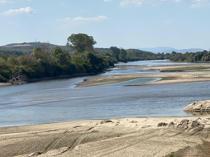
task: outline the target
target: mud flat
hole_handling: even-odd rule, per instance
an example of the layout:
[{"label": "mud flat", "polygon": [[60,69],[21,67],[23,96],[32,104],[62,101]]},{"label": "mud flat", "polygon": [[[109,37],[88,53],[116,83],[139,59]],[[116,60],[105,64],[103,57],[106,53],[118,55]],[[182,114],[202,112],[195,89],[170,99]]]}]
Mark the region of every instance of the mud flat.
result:
[{"label": "mud flat", "polygon": [[106,120],[91,120],[59,123],[31,126],[0,128],[0,157],[7,157],[13,156],[26,157],[33,156],[46,157],[50,156],[67,157],[71,156],[76,157],[97,157],[101,156],[114,157],[141,156],[153,157],[154,156],[159,157],[176,155],[187,156],[193,155],[194,156],[209,156],[210,130],[210,117],[166,117],[164,118],[130,118]]}]

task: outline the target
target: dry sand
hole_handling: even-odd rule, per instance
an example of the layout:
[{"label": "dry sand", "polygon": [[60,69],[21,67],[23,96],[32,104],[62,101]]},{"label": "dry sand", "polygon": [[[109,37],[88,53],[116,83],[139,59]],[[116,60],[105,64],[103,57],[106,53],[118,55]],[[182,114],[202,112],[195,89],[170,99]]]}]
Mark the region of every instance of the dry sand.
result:
[{"label": "dry sand", "polygon": [[205,100],[201,101],[196,101],[190,104],[184,108],[184,111],[189,112],[196,112],[203,113],[207,112],[206,113],[210,112],[210,100]]},{"label": "dry sand", "polygon": [[108,84],[117,83],[121,82],[135,79],[140,78],[160,78],[155,81],[152,81],[144,84],[144,85],[159,84],[180,83],[189,82],[193,82],[210,81],[210,64],[188,64],[184,65],[179,65],[173,66],[175,65],[167,66],[160,66],[148,67],[136,66],[135,69],[154,70],[158,70],[161,72],[159,73],[153,73],[133,74],[116,75],[108,76],[98,76],[92,77],[78,84],[79,87],[84,87],[101,85]]},{"label": "dry sand", "polygon": [[101,120],[83,121],[60,123],[31,126],[0,128],[0,156],[4,157],[16,156],[25,157],[31,156],[48,157],[52,156],[65,157],[145,157],[181,156],[196,156],[205,157],[210,154],[209,150],[210,146],[210,118],[206,117],[199,118],[197,117],[180,118],[173,117],[169,118],[132,118],[108,120]]},{"label": "dry sand", "polygon": [[10,83],[1,83],[0,81],[0,87],[9,86],[12,84]]},{"label": "dry sand", "polygon": [[[178,117],[166,117],[164,118],[134,118],[116,119],[104,121],[104,120],[81,121],[40,125],[16,127],[0,128],[0,157],[10,157],[14,156],[25,157],[33,156],[46,157],[56,156],[61,157],[165,157],[206,157],[210,156],[210,117]],[[88,86],[105,84],[126,81],[131,79],[148,77],[151,78],[163,78],[155,82],[150,82],[150,84],[173,83],[181,82],[204,81],[210,80],[210,67],[206,65],[202,66],[198,65],[193,65],[193,69],[189,64],[185,66],[175,66],[151,67],[149,68],[168,72],[162,72],[155,74],[142,74],[120,75],[116,75],[109,77],[104,77],[96,76],[80,84],[80,86]]]},{"label": "dry sand", "polygon": [[[176,83],[193,82],[197,82],[210,81],[210,64],[204,63],[198,63],[194,64],[187,64],[160,66],[152,66],[148,67],[142,66],[135,65],[137,66],[127,66],[129,65],[124,66],[120,66],[121,69],[127,69],[132,68],[130,69],[149,70],[157,70],[161,72],[159,73],[154,73],[134,74],[115,75],[109,76],[105,76],[101,75],[88,77],[88,79],[78,84],[78,87],[85,87],[101,85],[117,83],[135,79],[140,78],[159,78],[154,81],[151,81],[147,83],[143,84],[143,85],[164,84]],[[12,84],[8,83],[0,83],[0,87],[4,86],[8,86]],[[135,86],[139,86],[138,84]]]}]

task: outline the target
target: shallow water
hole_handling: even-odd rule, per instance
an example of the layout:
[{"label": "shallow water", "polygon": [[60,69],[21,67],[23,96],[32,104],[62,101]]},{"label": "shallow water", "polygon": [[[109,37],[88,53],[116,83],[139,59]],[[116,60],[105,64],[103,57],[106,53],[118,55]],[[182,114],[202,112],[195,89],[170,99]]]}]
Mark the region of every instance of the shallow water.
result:
[{"label": "shallow water", "polygon": [[[75,78],[77,79],[72,79],[49,81],[41,82],[19,86],[3,87],[0,88],[0,126],[35,124],[64,121],[86,119],[99,119],[119,117],[157,116],[188,116],[183,110],[184,106],[195,100],[200,100],[209,99],[210,95],[210,82],[184,83],[179,84],[161,85],[133,86],[126,86],[122,83],[100,86],[84,88],[75,88],[75,84],[83,80],[85,78]],[[138,63],[142,65],[142,62]]]},{"label": "shallow water", "polygon": [[176,65],[185,65],[190,63],[180,63],[172,62],[168,60],[151,60],[149,61],[138,61],[134,62],[122,63],[116,64],[116,66],[105,73],[101,75],[103,76],[116,75],[132,74],[135,73],[141,74],[146,73],[159,73],[159,71],[157,70],[147,70],[143,69],[144,67],[159,66]]}]

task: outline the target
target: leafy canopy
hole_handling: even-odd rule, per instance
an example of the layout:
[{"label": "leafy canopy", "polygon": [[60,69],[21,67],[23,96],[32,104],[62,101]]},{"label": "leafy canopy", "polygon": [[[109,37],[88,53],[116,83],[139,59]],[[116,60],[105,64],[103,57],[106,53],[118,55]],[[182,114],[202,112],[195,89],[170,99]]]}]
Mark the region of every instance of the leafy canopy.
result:
[{"label": "leafy canopy", "polygon": [[96,42],[92,36],[88,36],[87,34],[78,33],[80,34],[72,34],[68,39],[68,44],[75,48],[77,52],[79,52],[90,51],[90,52],[94,50],[93,46],[97,43]]}]

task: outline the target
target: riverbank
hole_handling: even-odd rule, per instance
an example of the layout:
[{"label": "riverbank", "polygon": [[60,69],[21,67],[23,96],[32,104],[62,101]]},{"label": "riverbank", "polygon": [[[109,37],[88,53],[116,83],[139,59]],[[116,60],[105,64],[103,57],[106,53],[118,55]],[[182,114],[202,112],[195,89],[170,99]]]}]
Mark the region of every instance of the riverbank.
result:
[{"label": "riverbank", "polygon": [[208,146],[210,139],[210,118],[206,117],[167,117],[163,118],[130,118],[107,120],[93,120],[79,121],[40,125],[16,127],[0,128],[0,157],[18,156],[20,157],[37,156],[41,157],[52,156],[57,156],[62,157],[73,156],[77,157],[82,156],[86,157],[109,156],[107,157],[118,156],[122,157],[131,156],[154,156],[158,157],[169,156],[174,154],[178,154],[184,156],[191,155],[195,156],[199,155],[201,156],[210,155],[208,149],[199,154],[199,149],[204,148],[201,146]]},{"label": "riverbank", "polygon": [[13,84],[10,83],[0,83],[0,87],[9,86]]},{"label": "riverbank", "polygon": [[[143,79],[147,78],[150,79],[154,79],[154,81],[149,81],[146,83],[140,84],[136,84],[136,87],[137,86],[142,85],[163,84],[178,83],[195,82],[199,82],[210,81],[210,64],[204,63],[197,63],[181,64],[180,62],[180,65],[175,64],[175,65],[151,66],[134,65],[131,66],[127,65],[121,65],[120,68],[124,69],[125,67],[133,69],[138,70],[150,71],[150,73],[143,73],[123,74],[117,75],[119,74],[117,74],[109,76],[110,75],[98,75],[104,73],[104,71],[99,73],[84,73],[72,75],[65,75],[54,77],[48,77],[40,79],[32,79],[27,81],[26,83],[30,83],[46,81],[53,80],[63,79],[67,79],[80,77],[93,76],[87,79],[86,79],[78,84],[78,87],[86,87],[93,86],[110,84],[123,82],[136,79]],[[10,83],[0,83],[0,87],[13,85]],[[153,73],[151,71],[157,71]],[[135,86],[135,84],[132,84],[132,86]],[[156,72],[159,71],[159,73]]]},{"label": "riverbank", "polygon": [[210,100],[205,100],[203,101],[196,101],[192,103],[187,106],[186,106],[184,110],[187,112],[198,113],[209,113],[210,111]]},{"label": "riverbank", "polygon": [[96,76],[84,81],[85,82],[81,82],[78,86],[83,87],[95,86],[100,85],[110,84],[114,83],[118,83],[135,79],[147,78],[150,79],[154,77],[155,81],[150,81],[146,83],[140,84],[136,84],[136,86],[141,85],[161,84],[180,83],[193,82],[197,82],[210,81],[210,64],[200,63],[196,64],[177,65],[157,66],[151,66],[149,67],[135,66],[136,71],[137,70],[154,71],[158,71],[160,72],[141,73],[129,74],[106,76]]},{"label": "riverbank", "polygon": [[65,75],[54,77],[47,77],[40,79],[31,79],[27,81],[20,82],[15,84],[11,83],[7,82],[9,83],[0,83],[0,87],[10,86],[15,85],[19,85],[31,83],[41,82],[48,81],[56,80],[69,79],[77,78],[81,77],[85,77],[98,75],[104,73],[104,70],[103,72],[95,73],[85,73],[70,75]]}]

